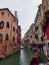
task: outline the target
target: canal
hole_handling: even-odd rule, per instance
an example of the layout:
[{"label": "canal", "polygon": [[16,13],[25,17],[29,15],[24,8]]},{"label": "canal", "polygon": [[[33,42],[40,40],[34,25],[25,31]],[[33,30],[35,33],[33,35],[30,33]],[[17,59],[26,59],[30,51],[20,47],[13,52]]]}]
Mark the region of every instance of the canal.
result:
[{"label": "canal", "polygon": [[31,51],[28,49],[20,49],[22,50],[18,53],[12,56],[5,59],[1,61],[0,60],[0,65],[29,65],[32,58],[32,54],[33,55]]}]

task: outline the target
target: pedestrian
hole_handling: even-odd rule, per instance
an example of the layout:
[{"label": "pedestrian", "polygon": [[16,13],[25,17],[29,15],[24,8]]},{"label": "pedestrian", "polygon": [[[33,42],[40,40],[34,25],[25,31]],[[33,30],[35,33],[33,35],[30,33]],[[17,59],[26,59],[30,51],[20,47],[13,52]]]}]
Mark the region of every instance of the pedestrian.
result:
[{"label": "pedestrian", "polygon": [[39,55],[38,50],[37,50],[31,61],[30,65],[39,65]]}]

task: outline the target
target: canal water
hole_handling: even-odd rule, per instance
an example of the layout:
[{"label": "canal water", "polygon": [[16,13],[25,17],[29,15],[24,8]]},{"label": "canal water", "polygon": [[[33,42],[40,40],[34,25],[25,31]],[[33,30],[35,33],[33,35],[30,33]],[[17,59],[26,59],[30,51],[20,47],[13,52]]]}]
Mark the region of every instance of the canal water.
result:
[{"label": "canal water", "polygon": [[0,60],[0,65],[29,65],[32,58],[33,53],[31,53],[33,52],[28,49],[21,49],[20,52],[12,56],[5,59],[1,61]]}]

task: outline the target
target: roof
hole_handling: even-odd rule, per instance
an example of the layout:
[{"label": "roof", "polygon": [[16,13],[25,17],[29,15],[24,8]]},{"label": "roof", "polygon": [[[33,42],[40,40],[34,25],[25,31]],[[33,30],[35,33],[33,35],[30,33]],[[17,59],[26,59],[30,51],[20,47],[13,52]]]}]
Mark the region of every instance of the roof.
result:
[{"label": "roof", "polygon": [[18,23],[18,18],[15,17],[8,8],[1,8],[0,10],[8,10],[10,13],[17,21]]}]

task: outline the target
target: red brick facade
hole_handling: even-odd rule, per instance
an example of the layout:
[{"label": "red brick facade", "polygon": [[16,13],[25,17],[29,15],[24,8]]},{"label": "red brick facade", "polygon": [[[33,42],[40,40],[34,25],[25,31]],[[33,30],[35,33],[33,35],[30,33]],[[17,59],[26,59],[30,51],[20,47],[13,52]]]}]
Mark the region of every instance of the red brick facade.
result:
[{"label": "red brick facade", "polygon": [[5,9],[0,9],[0,57],[5,57],[13,54],[19,51],[20,50],[19,46],[20,48],[21,38],[21,29],[18,24],[18,22],[17,13],[15,11],[15,16],[12,14],[8,8],[3,8]]}]

